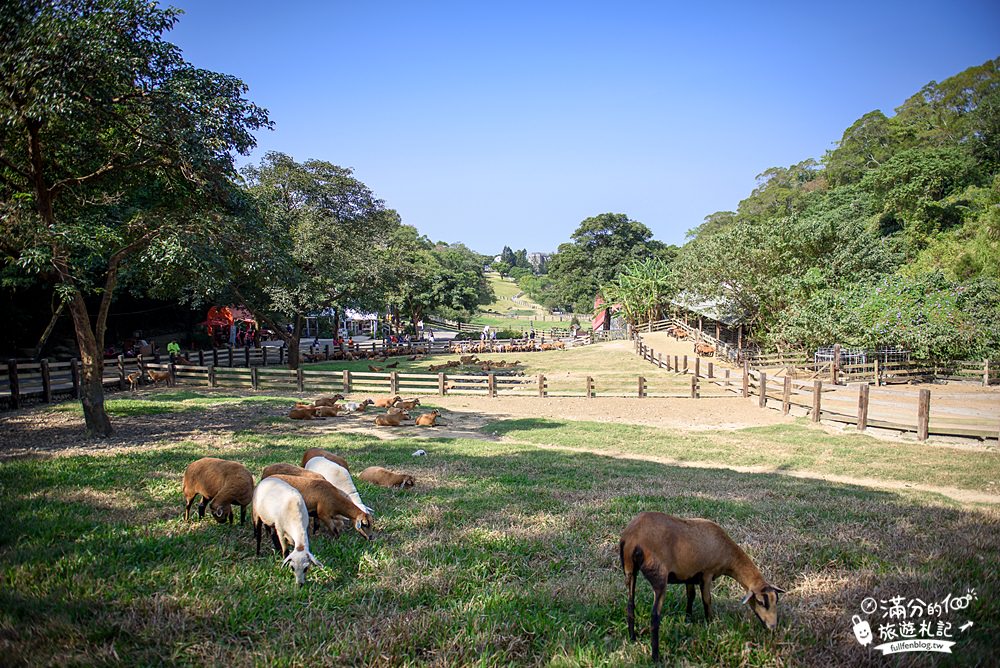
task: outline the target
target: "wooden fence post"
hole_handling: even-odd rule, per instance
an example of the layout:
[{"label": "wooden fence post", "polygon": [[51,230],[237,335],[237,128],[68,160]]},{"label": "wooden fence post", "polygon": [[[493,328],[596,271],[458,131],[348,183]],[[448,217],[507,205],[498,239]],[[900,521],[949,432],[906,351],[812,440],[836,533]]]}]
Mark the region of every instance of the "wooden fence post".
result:
[{"label": "wooden fence post", "polygon": [[679,359],[677,355],[673,355],[673,371],[676,373],[680,373],[681,371],[679,364]]},{"label": "wooden fence post", "polygon": [[684,354],[683,359],[683,374],[687,374],[689,370],[688,360],[688,356]]},{"label": "wooden fence post", "polygon": [[663,358],[662,353],[658,353],[657,357],[658,361],[658,368],[663,368]]},{"label": "wooden fence post", "polygon": [[389,390],[389,395],[395,396],[398,392],[399,385],[398,372],[392,371],[389,376],[390,385]]},{"label": "wooden fence post", "polygon": [[927,440],[929,433],[930,391],[929,389],[921,389],[919,393],[917,423],[917,434],[918,440],[923,441]]},{"label": "wooden fence post", "polygon": [[50,371],[48,359],[42,359],[40,362],[43,393],[43,401],[46,403],[52,403],[52,395]]},{"label": "wooden fence post", "polygon": [[694,376],[699,378],[700,374],[700,357],[696,357],[694,361]]},{"label": "wooden fence post", "polygon": [[590,376],[586,376],[586,394],[587,398],[593,398],[594,396],[593,378]]},{"label": "wooden fence post", "polygon": [[304,371],[301,367],[296,370],[297,371],[296,378],[297,388],[299,392],[303,392],[305,390],[304,375]]},{"label": "wooden fence post", "polygon": [[989,386],[989,359],[987,356],[983,361],[983,387]]},{"label": "wooden fence post", "polygon": [[446,393],[446,378],[444,372],[438,372],[438,394],[443,397]]},{"label": "wooden fence post", "polygon": [[699,398],[699,378],[696,374],[691,377],[691,381],[690,394],[691,398],[695,399]]},{"label": "wooden fence post", "polygon": [[869,398],[870,386],[866,383],[859,385],[858,417],[857,426],[858,431],[864,431],[867,427],[869,404]]},{"label": "wooden fence post", "polygon": [[278,355],[279,359],[278,362],[281,367],[285,364],[285,346],[283,342],[282,345],[278,347]]},{"label": "wooden fence post", "polygon": [[261,345],[262,366],[266,367],[268,362],[267,357],[268,357],[267,353],[268,347]]},{"label": "wooden fence post", "polygon": [[233,366],[233,349],[232,345],[228,345],[228,365],[231,369]]},{"label": "wooden fence post", "polygon": [[245,366],[249,368],[251,366],[250,361],[250,346],[248,345],[244,347],[244,358]]},{"label": "wooden fence post", "polygon": [[214,388],[217,387],[216,368],[213,364],[208,367],[208,379],[210,387]]},{"label": "wooden fence post", "polygon": [[258,390],[259,386],[258,367],[250,367],[250,372],[251,386],[254,391]]},{"label": "wooden fence post", "polygon": [[759,407],[764,408],[766,407],[767,395],[767,377],[765,372],[761,371],[759,378]]},{"label": "wooden fence post", "polygon": [[214,347],[213,346],[212,353],[212,366],[218,366],[219,364],[218,349]]},{"label": "wooden fence post", "polygon": [[833,358],[831,372],[831,380],[834,385],[838,384],[838,380],[841,355],[841,348],[840,344],[835,344],[833,351]]},{"label": "wooden fence post", "polygon": [[791,376],[785,376],[783,384],[782,409],[784,415],[788,414],[790,410],[790,400],[792,381]]},{"label": "wooden fence post", "polygon": [[821,415],[822,380],[815,380],[813,384],[813,405],[811,418],[812,422],[819,422]]},{"label": "wooden fence post", "polygon": [[707,376],[710,380],[714,378],[714,366],[713,362],[709,361],[707,364]]},{"label": "wooden fence post", "polygon": [[874,363],[874,383],[876,387],[880,387],[880,365],[879,360],[876,356]]},{"label": "wooden fence post", "polygon": [[749,382],[750,378],[748,365],[745,363],[743,371],[742,388],[742,398],[749,398]]},{"label": "wooden fence post", "polygon": [[117,364],[119,375],[119,381],[120,389],[124,390],[126,386],[126,375],[124,357],[123,355],[118,355]]},{"label": "wooden fence post", "polygon": [[205,366],[204,354],[204,350],[200,349],[198,351],[198,366],[204,367]]},{"label": "wooden fence post", "polygon": [[171,362],[168,365],[169,384],[175,386],[177,381],[176,376],[176,367],[175,363]]},{"label": "wooden fence post", "polygon": [[724,387],[728,388],[730,386],[731,382],[730,377],[731,373],[730,369],[726,368],[724,371]]},{"label": "wooden fence post", "polygon": [[487,383],[488,397],[494,398],[497,396],[496,391],[495,373],[490,372],[487,377]]},{"label": "wooden fence post", "polygon": [[8,364],[8,375],[12,406],[15,410],[21,408],[21,402],[18,371],[16,359],[9,359]]},{"label": "wooden fence post", "polygon": [[342,385],[343,393],[346,395],[351,393],[351,377],[350,370],[344,369],[342,373]]},{"label": "wooden fence post", "polygon": [[638,398],[642,398],[646,397],[646,379],[642,376],[638,376]]},{"label": "wooden fence post", "polygon": [[538,374],[537,378],[538,380],[538,392],[540,397],[546,397],[547,393],[545,385],[545,376],[542,374]]}]

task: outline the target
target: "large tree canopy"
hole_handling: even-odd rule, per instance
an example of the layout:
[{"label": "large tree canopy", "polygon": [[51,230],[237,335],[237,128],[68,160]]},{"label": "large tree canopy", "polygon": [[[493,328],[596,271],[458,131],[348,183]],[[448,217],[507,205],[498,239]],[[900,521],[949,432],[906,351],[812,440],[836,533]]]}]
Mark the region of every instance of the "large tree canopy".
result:
[{"label": "large tree canopy", "polygon": [[[0,18],[0,189],[4,221],[3,248],[5,257],[21,271],[36,273],[53,285],[71,312],[83,366],[82,400],[88,431],[101,436],[113,431],[104,409],[101,366],[107,315],[122,266],[155,239],[187,234],[206,224],[228,195],[228,179],[233,173],[233,152],[247,153],[254,145],[253,131],[269,125],[266,113],[245,98],[246,86],[237,78],[196,68],[184,60],[179,49],[161,38],[174,24],[178,13],[141,0],[18,0],[4,3]],[[100,308],[93,320],[87,310],[86,295],[100,294]]]}]

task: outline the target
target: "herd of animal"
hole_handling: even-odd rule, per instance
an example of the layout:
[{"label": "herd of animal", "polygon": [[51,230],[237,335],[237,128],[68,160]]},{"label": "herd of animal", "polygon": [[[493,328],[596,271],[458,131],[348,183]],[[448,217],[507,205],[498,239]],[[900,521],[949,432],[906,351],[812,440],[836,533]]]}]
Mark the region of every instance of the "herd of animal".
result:
[{"label": "herd of animal", "polygon": [[[183,476],[184,518],[188,522],[194,500],[201,497],[197,515],[203,519],[206,509],[218,523],[234,523],[233,505],[240,506],[240,524],[245,523],[248,506],[252,508],[251,516],[258,557],[265,531],[283,558],[282,565],[292,568],[297,584],[303,585],[310,567],[323,567],[310,550],[310,518],[314,537],[321,527],[337,538],[343,530],[352,528],[367,540],[372,540],[373,510],[363,503],[352,478],[346,458],[319,448],[310,448],[304,453],[300,465],[277,463],[265,467],[256,486],[251,472],[239,462],[207,457],[191,462]],[[726,575],[734,579],[747,591],[742,601],[770,631],[778,624],[778,598],[785,590],[769,583],[746,553],[714,522],[701,518],[683,519],[659,512],[641,512],[626,526],[619,543],[619,559],[626,578],[626,619],[630,640],[635,640],[635,596],[637,577],[640,571],[654,589],[650,626],[652,659],[659,662],[659,627],[666,584],[685,584],[687,597],[686,615],[692,617],[695,587],[699,587],[706,621],[712,619],[711,592],[715,580]],[[371,484],[385,487],[412,488],[415,483],[413,476],[374,466],[364,469],[357,477]]]},{"label": "herd of animal", "polygon": [[[360,402],[348,402],[340,403],[345,397],[340,394],[316,398],[312,403],[296,402],[288,414],[289,418],[297,420],[307,420],[337,417],[366,412],[369,405],[386,411],[375,416],[374,421],[375,426],[401,426],[403,422],[413,419],[411,412],[421,405],[418,398],[404,399],[398,395],[365,400]],[[436,426],[440,413],[437,409],[416,416],[415,421],[416,426]]]},{"label": "herd of animal", "polygon": [[[240,524],[244,524],[248,508],[252,508],[251,516],[256,544],[256,554],[260,555],[263,532],[267,532],[275,548],[283,557],[282,565],[291,568],[299,585],[304,585],[307,571],[313,566],[323,567],[310,550],[309,527],[311,517],[313,534],[323,527],[336,539],[345,528],[352,527],[367,540],[372,540],[372,509],[363,503],[352,478],[346,458],[319,448],[310,448],[303,454],[301,466],[285,463],[272,464],[263,469],[259,483],[255,485],[253,475],[242,463],[211,457],[201,458],[188,465],[183,475],[184,519],[189,521],[193,503],[199,496],[198,515],[203,519],[206,509],[217,522],[233,524],[234,518],[233,505],[240,507]],[[358,477],[371,484],[386,487],[411,488],[415,482],[411,475],[396,473],[377,465],[362,470]]]}]

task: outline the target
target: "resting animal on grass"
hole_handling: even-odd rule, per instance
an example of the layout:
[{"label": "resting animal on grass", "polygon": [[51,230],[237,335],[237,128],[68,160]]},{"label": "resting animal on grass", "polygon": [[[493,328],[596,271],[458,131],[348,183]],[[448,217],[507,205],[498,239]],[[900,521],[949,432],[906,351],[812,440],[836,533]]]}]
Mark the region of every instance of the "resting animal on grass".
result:
[{"label": "resting animal on grass", "polygon": [[147,370],[148,379],[156,386],[159,382],[166,382],[167,386],[171,386],[173,382],[169,371],[155,371],[151,369]]},{"label": "resting animal on grass", "polygon": [[343,404],[344,408],[349,412],[364,412],[368,406],[373,404],[373,401],[370,399],[366,399],[361,402],[347,402]]},{"label": "resting animal on grass", "polygon": [[253,476],[241,463],[209,457],[204,457],[188,465],[183,476],[183,494],[185,502],[184,520],[189,520],[191,507],[196,496],[200,495],[202,500],[198,507],[199,518],[203,518],[206,507],[210,507],[212,516],[220,523],[233,521],[232,504],[240,505],[240,524],[245,523],[245,512],[252,499],[254,487]]},{"label": "resting animal on grass", "polygon": [[440,416],[440,411],[436,410],[430,411],[432,412],[422,414],[416,418],[416,426],[436,426],[436,419]]},{"label": "resting animal on grass", "polygon": [[331,397],[321,397],[315,400],[313,405],[317,407],[324,406],[335,406],[338,400],[343,400],[344,396],[340,394],[336,394]]},{"label": "resting animal on grass", "polygon": [[402,419],[410,419],[410,417],[407,410],[403,408],[397,406],[393,406],[386,409],[386,414],[391,415],[402,415],[405,417]]},{"label": "resting animal on grass", "polygon": [[264,468],[261,475],[261,480],[276,475],[291,475],[314,479],[325,480],[322,476],[314,472],[292,464],[282,463],[275,463]]},{"label": "resting animal on grass", "polygon": [[380,408],[387,408],[393,406],[396,402],[401,400],[401,397],[399,395],[395,395],[391,397],[384,397],[374,400],[373,403],[374,406]]},{"label": "resting animal on grass", "polygon": [[339,537],[341,520],[348,520],[360,534],[368,540],[375,538],[371,532],[372,519],[370,515],[359,507],[343,492],[321,476],[314,479],[291,475],[278,475],[273,477],[284,481],[297,489],[303,497],[310,516],[315,518],[313,534],[317,525],[323,526],[335,537]]},{"label": "resting animal on grass", "polygon": [[374,424],[377,426],[401,426],[402,421],[410,419],[409,413],[401,412],[396,413],[388,413],[375,416]]},{"label": "resting animal on grass", "polygon": [[399,487],[404,488],[413,487],[415,483],[413,476],[395,473],[382,467],[374,466],[367,468],[359,474],[359,477],[367,482],[384,487]]},{"label": "resting animal on grass", "polygon": [[321,448],[310,448],[305,451],[302,460],[302,467],[305,467],[308,461],[315,457],[321,457],[333,462],[344,468],[349,470],[347,459]]},{"label": "resting animal on grass", "polygon": [[299,420],[309,420],[314,419],[316,416],[317,407],[298,404],[288,413],[288,418]]},{"label": "resting animal on grass", "polygon": [[396,408],[400,408],[404,410],[411,410],[415,408],[421,404],[419,398],[412,398],[414,399],[399,400],[395,405]]},{"label": "resting animal on grass", "polygon": [[778,622],[777,597],[783,590],[768,583],[747,555],[718,524],[706,519],[683,519],[657,512],[643,512],[636,516],[624,530],[619,546],[620,558],[627,584],[627,621],[630,640],[635,640],[634,619],[634,605],[637,574],[640,570],[653,587],[654,597],[651,618],[652,659],[659,662],[659,636],[660,616],[666,583],[684,583],[687,589],[687,615],[691,617],[696,585],[700,588],[706,620],[711,620],[711,590],[714,578],[730,576],[748,590],[742,602],[748,603],[755,614],[767,628],[773,630]]},{"label": "resting animal on grass", "polygon": [[323,457],[313,457],[306,463],[305,468],[320,474],[329,482],[345,493],[358,508],[371,515],[373,511],[363,503],[347,468],[340,465]]},{"label": "resting animal on grass", "polygon": [[290,565],[295,575],[296,581],[301,587],[305,582],[305,574],[312,565],[323,567],[309,551],[308,529],[309,517],[305,502],[301,494],[293,487],[286,482],[272,476],[260,482],[253,494],[253,507],[252,516],[258,557],[260,553],[263,526],[270,527],[272,541],[285,558],[281,565]]},{"label": "resting animal on grass", "polygon": [[341,414],[340,407],[336,405],[329,406],[329,405],[315,407],[314,415],[317,417],[327,418],[325,417],[336,417]]}]

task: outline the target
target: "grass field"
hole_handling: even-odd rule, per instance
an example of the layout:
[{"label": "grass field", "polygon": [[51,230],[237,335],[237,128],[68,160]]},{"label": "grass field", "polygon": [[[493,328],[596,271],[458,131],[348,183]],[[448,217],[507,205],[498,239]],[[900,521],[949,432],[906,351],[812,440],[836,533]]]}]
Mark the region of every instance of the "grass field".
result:
[{"label": "grass field", "polygon": [[[693,623],[683,619],[683,587],[669,586],[660,637],[667,664],[722,665],[872,665],[880,662],[852,638],[851,620],[864,596],[916,596],[928,600],[977,589],[974,606],[953,619],[976,623],[954,648],[951,664],[986,665],[994,661],[999,614],[1000,516],[995,506],[962,504],[928,492],[887,491],[772,474],[685,467],[607,456],[621,452],[719,463],[769,463],[777,470],[820,470],[979,489],[998,479],[997,453],[878,442],[866,437],[826,436],[798,425],[698,434],[629,426],[545,420],[499,420],[485,427],[501,441],[444,438],[380,440],[360,435],[312,433],[280,418],[245,425],[222,445],[171,441],[136,450],[0,462],[0,505],[11,519],[0,527],[0,641],[5,665],[81,663],[259,665],[632,665],[648,663],[649,635],[628,642],[624,621],[624,582],[618,566],[617,543],[621,530],[636,513],[650,509],[715,519],[747,550],[770,580],[790,591],[781,601],[782,619],[776,634],[767,633],[738,602],[742,592],[730,579],[721,580],[715,591],[716,620],[706,625],[697,607]],[[274,554],[254,556],[251,529],[181,520],[180,478],[187,463],[206,454],[242,461],[253,471],[277,461],[297,462],[307,447],[323,447],[346,455],[355,471],[376,464],[415,474],[418,486],[410,491],[386,490],[357,481],[361,495],[376,511],[377,540],[369,544],[356,535],[314,537],[313,551],[326,567],[313,570],[300,590]],[[241,397],[174,392],[109,403],[122,421],[174,412],[177,421],[250,401],[288,404],[286,397]],[[651,588],[640,579],[638,627],[647,627]],[[906,655],[895,665],[927,665],[925,655]],[[428,457],[409,456],[418,447],[428,451]],[[570,451],[581,446],[608,453]]]},{"label": "grass field", "polygon": [[[595,376],[607,375],[642,374],[652,375],[669,373],[641,360],[633,353],[629,342],[607,342],[563,350],[542,351],[525,353],[483,354],[477,356],[483,360],[520,361],[519,368],[527,374],[589,374]],[[397,371],[409,373],[428,373],[428,366],[460,359],[461,355],[429,355],[420,360],[410,361],[404,356],[392,358],[390,363],[398,362]],[[317,370],[335,370],[368,371],[369,364],[384,367],[385,363],[368,360],[338,361],[309,364],[306,368]]]},{"label": "grass field", "polygon": [[[554,316],[546,309],[526,295],[522,295],[521,299],[528,302],[528,306],[513,302],[511,298],[521,292],[514,280],[501,278],[498,274],[490,272],[487,276],[496,296],[495,302],[480,307],[472,322],[480,326],[488,325],[493,328],[502,329],[527,330],[532,324],[536,330],[569,329],[572,316]],[[509,313],[517,314],[517,318],[503,317]],[[585,322],[581,318],[581,323],[586,327],[589,321]]]}]

